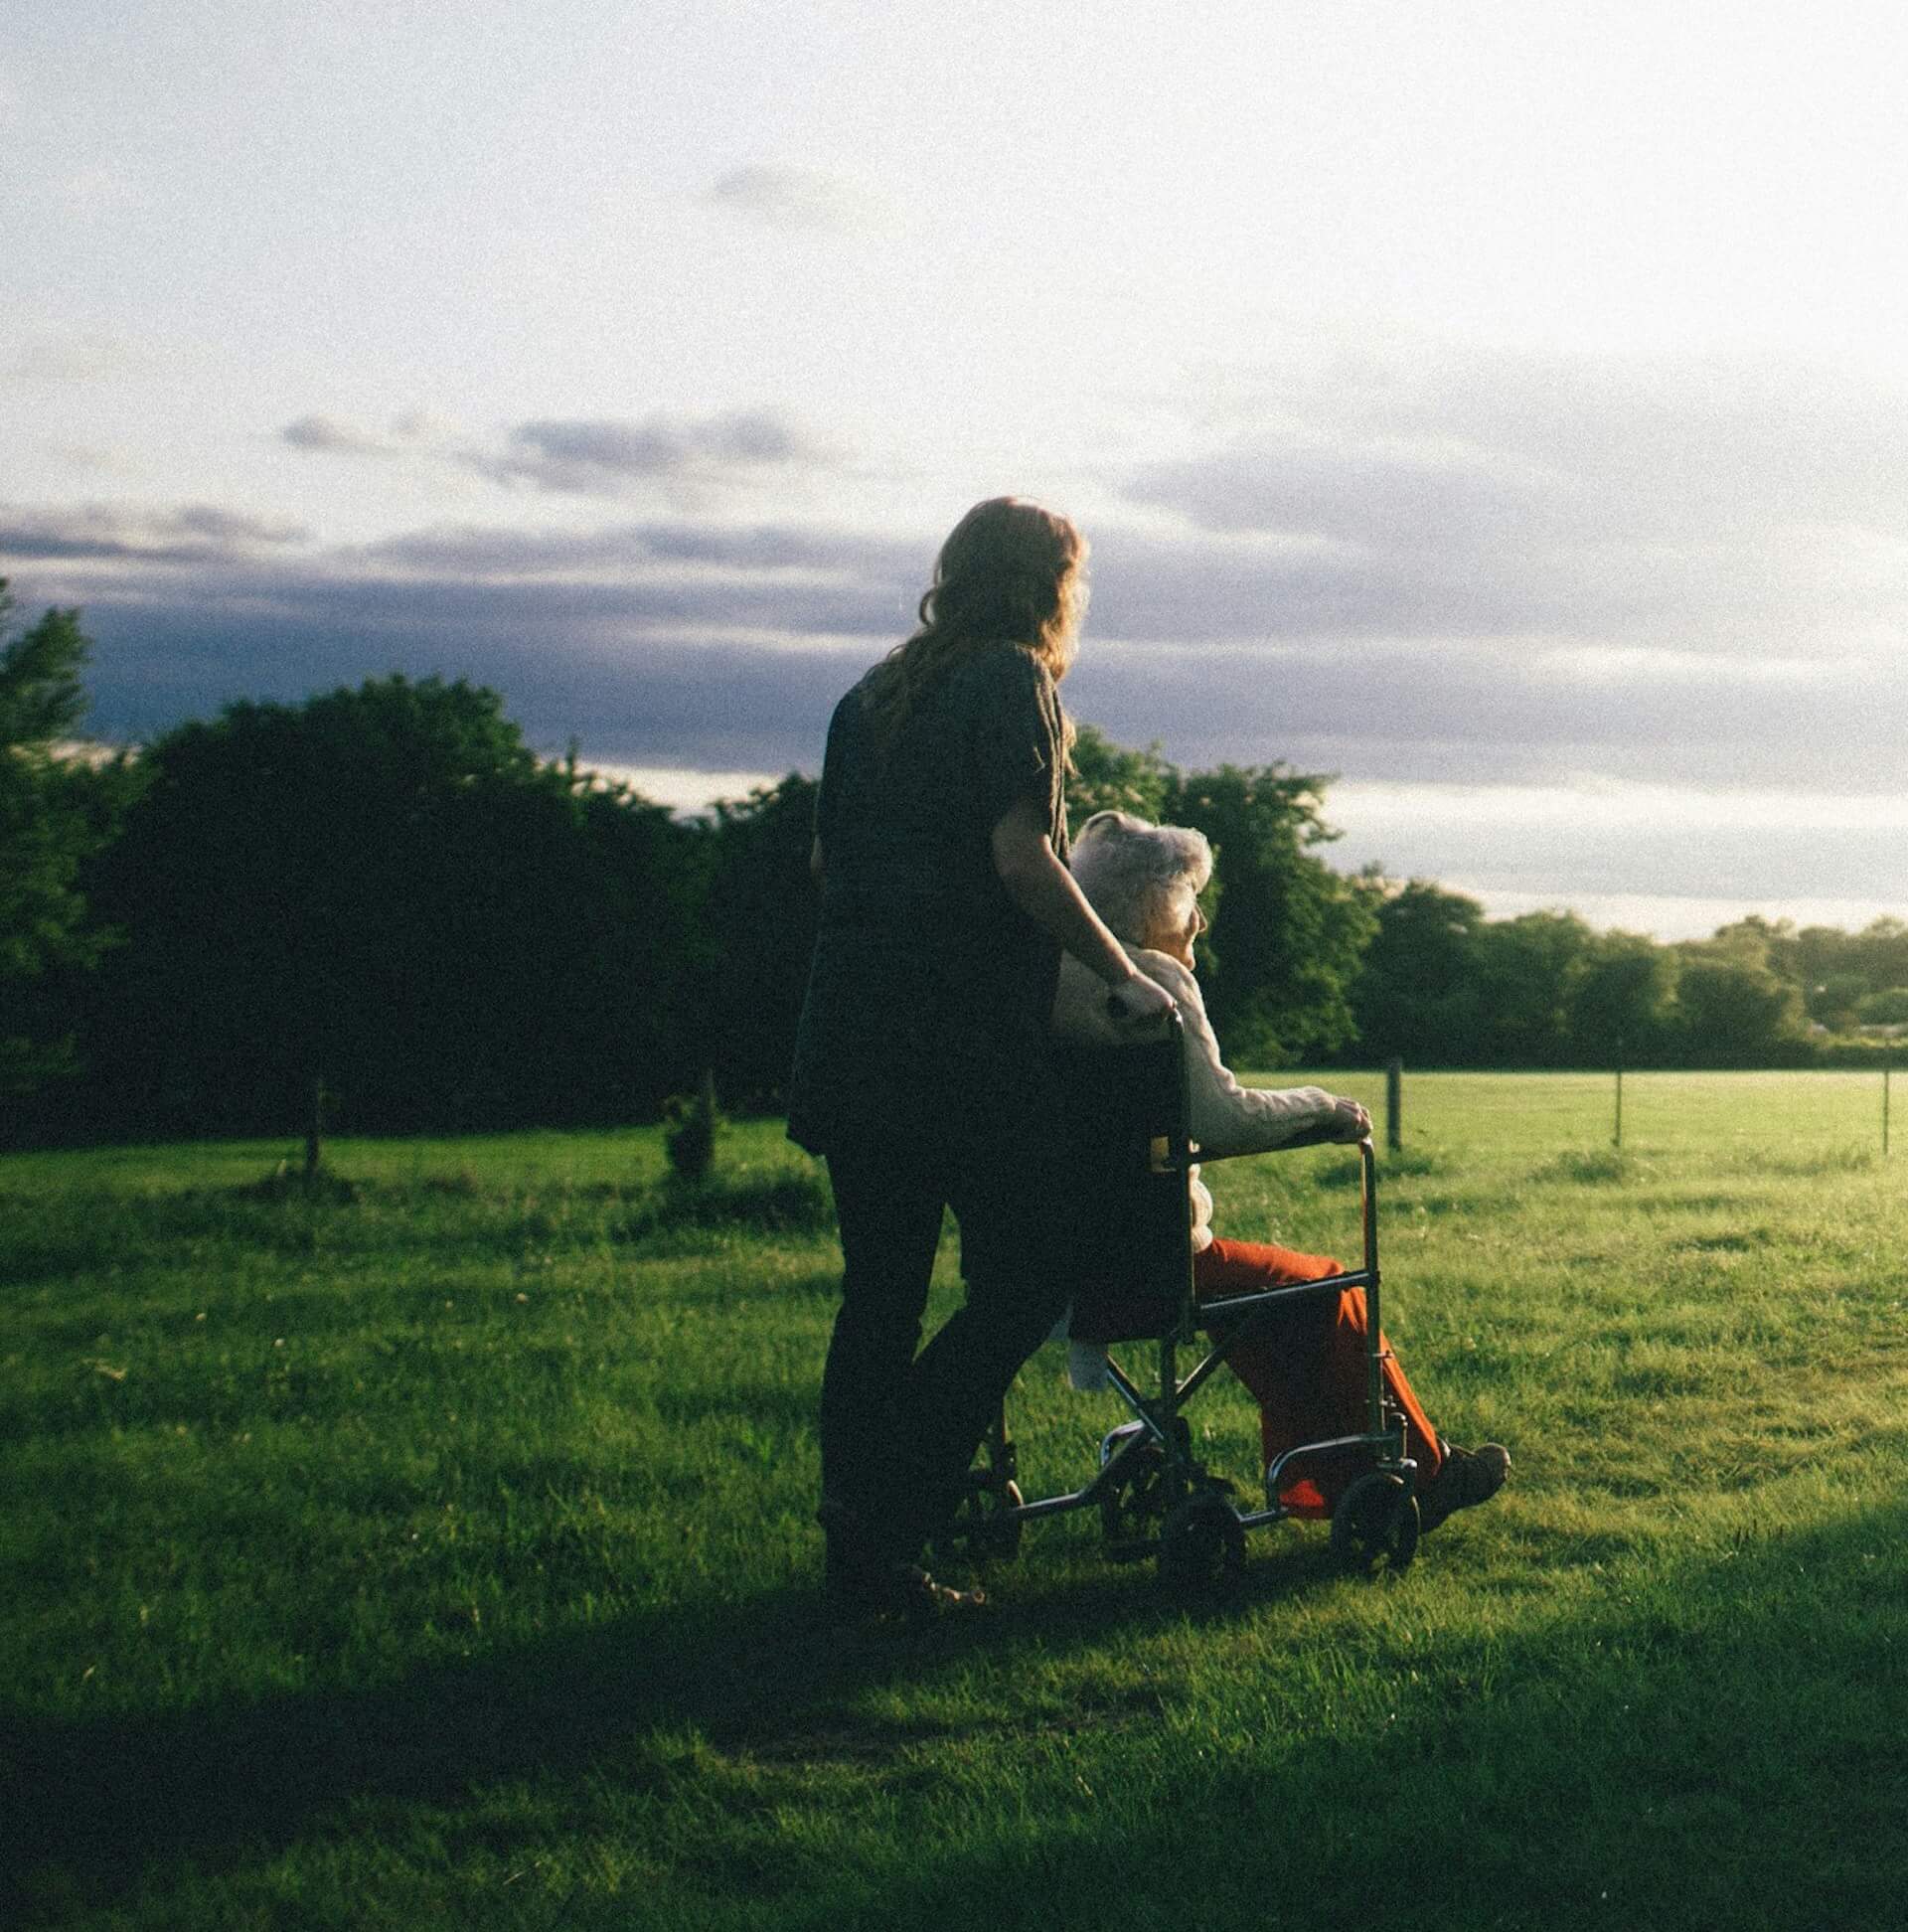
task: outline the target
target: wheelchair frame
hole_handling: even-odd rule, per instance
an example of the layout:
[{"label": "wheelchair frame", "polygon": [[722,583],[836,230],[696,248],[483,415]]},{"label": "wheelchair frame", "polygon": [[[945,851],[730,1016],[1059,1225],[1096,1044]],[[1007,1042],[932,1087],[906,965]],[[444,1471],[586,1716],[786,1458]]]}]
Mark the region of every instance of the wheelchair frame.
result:
[{"label": "wheelchair frame", "polygon": [[[1109,1356],[1106,1376],[1134,1416],[1102,1437],[1098,1472],[1080,1489],[1028,1502],[1017,1481],[1018,1456],[1002,1405],[954,1519],[936,1542],[982,1561],[1015,1557],[1027,1523],[1098,1507],[1107,1554],[1117,1560],[1157,1559],[1162,1581],[1198,1587],[1220,1584],[1243,1565],[1246,1533],[1293,1517],[1279,1496],[1296,1464],[1349,1450],[1371,1451],[1374,1466],[1348,1486],[1332,1515],[1332,1546],[1341,1561],[1357,1572],[1402,1571],[1415,1554],[1420,1530],[1415,1463],[1406,1453],[1403,1423],[1384,1386],[1375,1154],[1368,1134],[1359,1144],[1362,1266],[1323,1279],[1197,1302],[1193,1288],[1190,1186],[1198,1151],[1192,1141],[1183,1024],[1176,1014],[1169,1023],[1179,1070],[1168,1133],[1149,1135],[1149,1172],[1177,1178],[1183,1239],[1174,1292],[1178,1313],[1158,1337],[1158,1378],[1152,1394]],[[1356,1287],[1366,1299],[1366,1428],[1358,1433],[1295,1445],[1264,1468],[1265,1508],[1239,1509],[1228,1481],[1213,1475],[1194,1457],[1185,1409],[1236,1347],[1262,1331],[1272,1313],[1295,1297],[1334,1294]],[[1224,1329],[1184,1376],[1178,1370],[1182,1353],[1193,1348],[1198,1328],[1216,1325]],[[1317,1136],[1274,1151],[1319,1144]]]}]

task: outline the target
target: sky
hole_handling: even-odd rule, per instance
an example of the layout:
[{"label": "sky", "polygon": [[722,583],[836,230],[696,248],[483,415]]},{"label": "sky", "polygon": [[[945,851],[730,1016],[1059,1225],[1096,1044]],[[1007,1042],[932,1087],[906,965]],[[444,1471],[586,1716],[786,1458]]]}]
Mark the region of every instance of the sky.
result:
[{"label": "sky", "polygon": [[973,500],[1013,491],[1064,509],[1092,540],[1092,611],[1064,696],[1075,717],[1190,768],[1278,762],[1330,774],[1331,863],[1437,880],[1503,915],[1568,905],[1597,925],[1691,937],[1747,912],[1853,928],[1908,906],[1908,144],[1895,6],[1760,4],[1151,0],[0,0],[0,565],[22,607],[83,607],[95,735],[133,742],[239,698],[288,700],[398,670],[490,684],[539,750],[566,749],[684,808],[817,765],[839,693],[906,631],[941,538]]}]

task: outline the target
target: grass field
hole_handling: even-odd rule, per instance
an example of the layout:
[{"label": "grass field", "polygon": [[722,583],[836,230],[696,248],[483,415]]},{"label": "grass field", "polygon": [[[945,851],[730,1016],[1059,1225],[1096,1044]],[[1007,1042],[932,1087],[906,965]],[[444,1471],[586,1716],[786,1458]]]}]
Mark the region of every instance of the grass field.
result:
[{"label": "grass field", "polygon": [[[766,1122],[732,1131],[722,1194],[695,1215],[669,1206],[654,1132],[335,1145],[339,1190],[308,1199],[268,1180],[284,1146],[227,1144],[0,1159],[0,1923],[106,1926],[948,1927],[1881,1927],[1901,1924],[1908,1881],[1908,1146],[1880,1158],[1880,1082],[1866,1075],[1633,1075],[1618,1153],[1607,1077],[1446,1075],[1409,1081],[1406,1150],[1381,1166],[1387,1328],[1434,1417],[1457,1440],[1504,1439],[1516,1460],[1506,1496],[1429,1536],[1409,1573],[1374,1585],[1336,1574],[1318,1525],[1259,1536],[1237,1595],[1191,1606],[1099,1556],[1086,1519],[1035,1527],[983,1616],[838,1643],[817,1615],[813,1408],[837,1266],[817,1180]],[[1221,1231],[1343,1251],[1355,1245],[1355,1166],[1324,1151],[1211,1170]],[[1114,1409],[1065,1389],[1052,1351],[1026,1370],[1015,1412],[1029,1490],[1078,1482]],[[1249,1478],[1253,1416],[1221,1382],[1206,1408],[1210,1459]],[[1378,1081],[1333,1078],[1375,1103]]]}]

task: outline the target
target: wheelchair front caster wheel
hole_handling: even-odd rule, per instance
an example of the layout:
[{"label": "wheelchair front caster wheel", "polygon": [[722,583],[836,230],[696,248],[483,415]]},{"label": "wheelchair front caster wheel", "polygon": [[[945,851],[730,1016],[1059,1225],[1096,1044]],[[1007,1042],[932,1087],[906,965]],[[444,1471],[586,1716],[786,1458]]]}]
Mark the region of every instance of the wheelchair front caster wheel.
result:
[{"label": "wheelchair front caster wheel", "polygon": [[1334,1553],[1347,1568],[1360,1575],[1373,1575],[1381,1571],[1402,1572],[1416,1553],[1421,1529],[1418,1501],[1398,1475],[1376,1470],[1357,1479],[1346,1491],[1333,1514],[1331,1536]]},{"label": "wheelchair front caster wheel", "polygon": [[[1149,1441],[1124,1449],[1125,1457],[1118,1482],[1101,1498],[1102,1534],[1107,1554],[1115,1560],[1139,1560],[1152,1553],[1165,1509],[1164,1457],[1157,1444]],[[1103,1444],[1102,1467],[1113,1455]]]},{"label": "wheelchair front caster wheel", "polygon": [[1014,1560],[1020,1554],[1024,1526],[1021,1519],[1004,1517],[1004,1512],[1022,1507],[1025,1497],[1017,1482],[1010,1480],[997,1484],[971,1483],[950,1521],[933,1539],[936,1554],[942,1561],[964,1559],[976,1563]]},{"label": "wheelchair front caster wheel", "polygon": [[1213,1592],[1233,1584],[1242,1572],[1245,1552],[1244,1530],[1235,1512],[1222,1495],[1209,1491],[1186,1499],[1168,1514],[1161,1531],[1158,1556],[1160,1580],[1173,1589],[1189,1592]]}]

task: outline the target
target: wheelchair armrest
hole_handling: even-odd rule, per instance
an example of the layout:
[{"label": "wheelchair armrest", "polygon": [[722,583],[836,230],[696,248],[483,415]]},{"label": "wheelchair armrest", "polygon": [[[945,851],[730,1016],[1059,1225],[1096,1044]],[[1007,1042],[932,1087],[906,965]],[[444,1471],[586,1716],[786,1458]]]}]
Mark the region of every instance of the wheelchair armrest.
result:
[{"label": "wheelchair armrest", "polygon": [[1222,1154],[1200,1149],[1196,1144],[1191,1149],[1194,1161],[1207,1162],[1245,1158],[1263,1158],[1301,1149],[1327,1145],[1341,1146],[1353,1153],[1361,1143],[1357,1141],[1345,1141],[1328,1126],[1321,1125],[1304,1131],[1274,1147],[1241,1150],[1237,1153]]},{"label": "wheelchair armrest", "polygon": [[1332,1126],[1322,1125],[1307,1130],[1269,1151],[1274,1153],[1331,1144],[1356,1149],[1358,1141],[1346,1141]]}]

